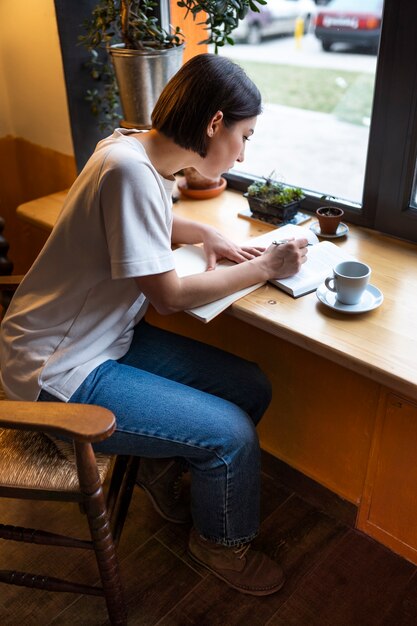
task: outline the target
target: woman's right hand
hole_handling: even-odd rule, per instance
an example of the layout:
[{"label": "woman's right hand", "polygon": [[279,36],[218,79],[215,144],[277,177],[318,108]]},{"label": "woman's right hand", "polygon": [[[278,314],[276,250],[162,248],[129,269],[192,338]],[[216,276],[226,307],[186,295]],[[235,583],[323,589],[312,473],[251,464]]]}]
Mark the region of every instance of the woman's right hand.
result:
[{"label": "woman's right hand", "polygon": [[266,249],[262,256],[262,261],[266,262],[268,279],[277,278],[285,278],[296,274],[307,260],[308,240],[304,238],[300,239],[289,240],[287,243],[273,244]]}]

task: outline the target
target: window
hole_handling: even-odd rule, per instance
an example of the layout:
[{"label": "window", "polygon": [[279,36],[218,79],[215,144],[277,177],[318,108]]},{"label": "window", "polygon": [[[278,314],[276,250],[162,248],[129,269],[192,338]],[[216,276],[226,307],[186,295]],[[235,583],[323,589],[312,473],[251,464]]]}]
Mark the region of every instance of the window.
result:
[{"label": "window", "polygon": [[[249,36],[250,15],[246,19],[246,31],[240,26],[237,32],[237,45],[225,48],[222,53],[236,59],[255,80],[264,95],[265,111],[259,119],[254,139],[248,146],[245,162],[233,170],[231,182],[245,189],[248,177],[267,176],[275,169],[275,177],[291,185],[300,186],[308,192],[305,209],[316,209],[323,194],[336,197],[345,210],[348,220],[417,242],[417,169],[416,165],[417,119],[417,41],[414,32],[417,21],[417,4],[412,0],[385,0],[383,7],[381,0],[334,0],[329,5],[313,7],[316,14],[316,35],[311,25],[305,37],[281,36],[263,41],[263,34],[271,35],[266,26],[258,23],[256,35]],[[287,15],[275,29],[294,29],[296,17],[303,13],[305,26],[310,21],[308,0],[269,0],[268,6],[275,15],[269,19],[277,24],[284,5]],[[289,28],[288,6],[298,6],[297,14]],[[368,47],[359,54],[346,46],[352,43]],[[355,14],[357,4],[368,9],[365,16]],[[240,44],[244,38],[262,43]],[[378,20],[378,10],[382,15],[382,29]]]}]

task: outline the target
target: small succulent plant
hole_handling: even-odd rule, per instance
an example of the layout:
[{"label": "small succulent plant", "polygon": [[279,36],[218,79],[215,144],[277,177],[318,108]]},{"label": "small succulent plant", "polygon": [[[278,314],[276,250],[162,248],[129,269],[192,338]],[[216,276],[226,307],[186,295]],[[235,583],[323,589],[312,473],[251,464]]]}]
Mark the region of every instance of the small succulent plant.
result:
[{"label": "small succulent plant", "polygon": [[256,197],[265,203],[272,206],[286,205],[294,201],[298,201],[305,196],[300,188],[287,187],[281,182],[276,181],[272,179],[272,174],[270,176],[260,181],[256,181],[249,186],[247,192],[249,197]]}]

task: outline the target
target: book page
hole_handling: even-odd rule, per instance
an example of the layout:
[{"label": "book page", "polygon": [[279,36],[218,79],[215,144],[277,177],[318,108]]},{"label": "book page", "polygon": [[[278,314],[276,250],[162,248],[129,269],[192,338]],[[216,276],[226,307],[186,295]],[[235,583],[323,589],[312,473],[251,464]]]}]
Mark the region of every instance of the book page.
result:
[{"label": "book page", "polygon": [[174,252],[175,269],[179,277],[183,277],[205,272],[207,268],[207,263],[204,252],[202,247],[190,244],[177,248]]},{"label": "book page", "polygon": [[354,258],[345,252],[334,244],[328,241],[324,241],[311,247],[308,252],[307,261],[302,267],[300,271],[292,277],[284,279],[275,279],[270,282],[296,296],[305,294],[314,290],[323,282],[326,277],[332,275],[332,271],[334,266],[341,261],[352,259]]},{"label": "book page", "polygon": [[272,244],[273,241],[280,241],[288,239],[299,239],[303,238],[307,239],[310,244],[318,244],[320,239],[308,228],[306,228],[298,225],[288,224],[250,239],[246,241],[245,245],[267,247]]},{"label": "book page", "polygon": [[210,303],[187,310],[188,313],[204,322],[208,322],[227,308],[237,300],[247,295],[259,287],[260,287],[265,283],[260,283],[233,293]]}]

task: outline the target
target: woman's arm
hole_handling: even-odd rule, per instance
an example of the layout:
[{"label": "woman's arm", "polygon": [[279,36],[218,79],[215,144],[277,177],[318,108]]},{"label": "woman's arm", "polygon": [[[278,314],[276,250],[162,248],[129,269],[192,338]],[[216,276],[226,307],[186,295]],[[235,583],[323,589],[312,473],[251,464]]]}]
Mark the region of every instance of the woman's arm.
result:
[{"label": "woman's arm", "polygon": [[242,263],[216,271],[212,271],[180,278],[174,270],[155,275],[137,277],[136,281],[139,287],[160,314],[169,314],[189,309],[218,299],[248,286],[274,278],[282,278],[290,276],[298,272],[302,264],[306,261],[307,239],[300,239],[278,246],[272,245],[262,254]]}]

